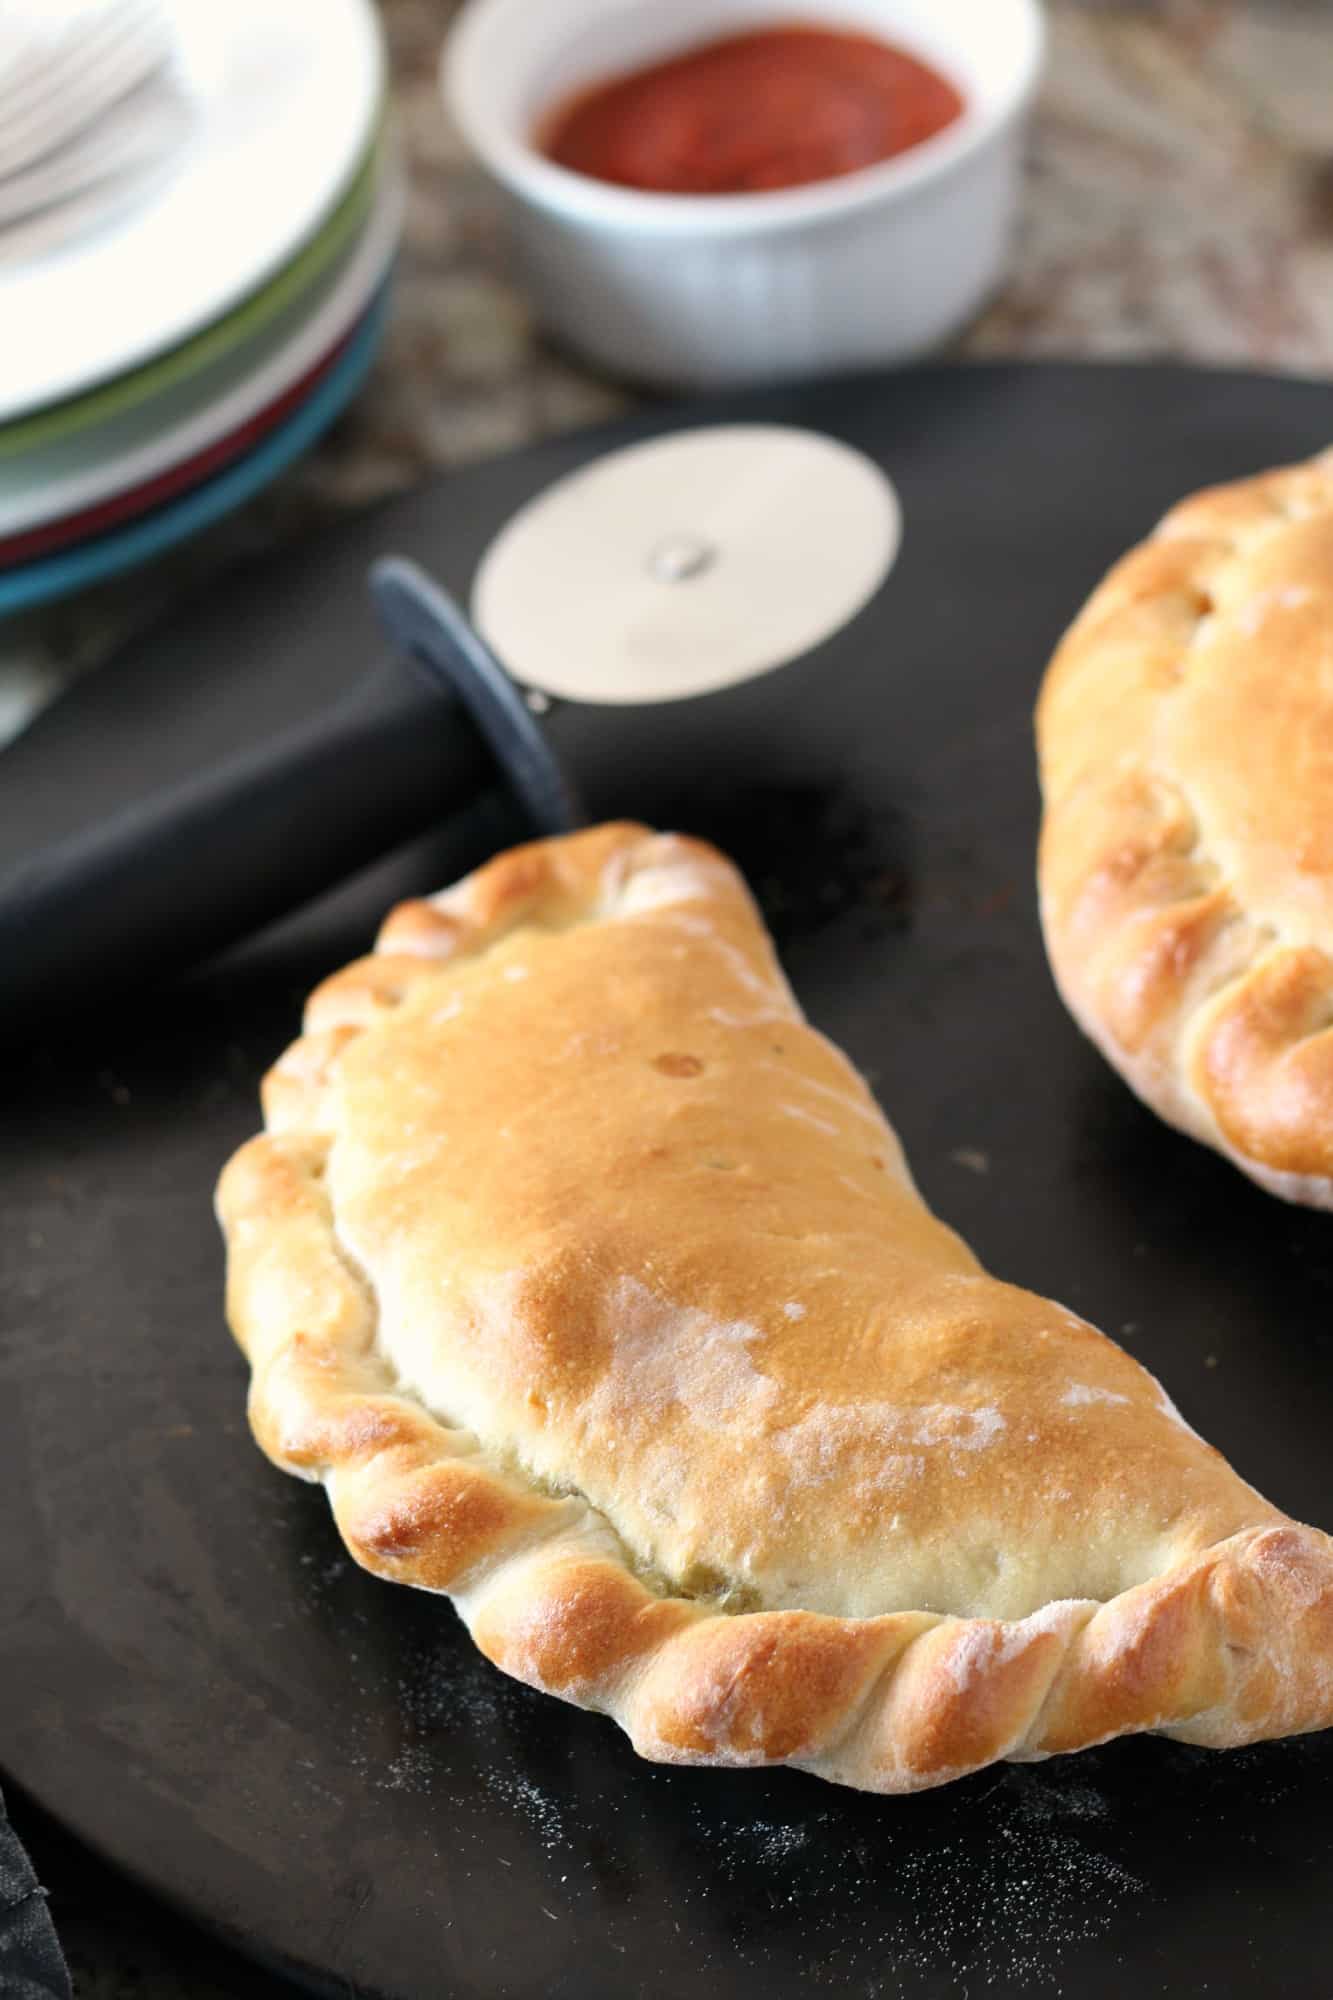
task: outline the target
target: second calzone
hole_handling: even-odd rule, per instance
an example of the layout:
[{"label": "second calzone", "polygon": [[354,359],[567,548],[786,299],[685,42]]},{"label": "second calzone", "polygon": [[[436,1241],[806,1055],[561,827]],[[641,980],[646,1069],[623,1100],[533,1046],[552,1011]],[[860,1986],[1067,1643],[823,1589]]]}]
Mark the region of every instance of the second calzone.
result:
[{"label": "second calzone", "polygon": [[1076,1020],[1147,1104],[1184,1131],[1216,1149],[1272,1194],[1317,1207],[1333,1208],[1333,453],[1311,462],[1203,492],[1180,504],[1102,582],[1061,643],[1043,684],[1037,719],[1045,809],[1039,862],[1043,926],[1056,982]]}]

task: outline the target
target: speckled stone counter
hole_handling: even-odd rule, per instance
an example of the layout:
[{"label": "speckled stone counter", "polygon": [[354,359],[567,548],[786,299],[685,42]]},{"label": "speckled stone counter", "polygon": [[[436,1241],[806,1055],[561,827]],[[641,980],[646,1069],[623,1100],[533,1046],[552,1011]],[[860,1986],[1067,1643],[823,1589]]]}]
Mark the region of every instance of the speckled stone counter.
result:
[{"label": "speckled stone counter", "polygon": [[[1050,67],[1031,131],[1025,212],[1006,288],[956,347],[964,355],[1171,357],[1314,374],[1333,372],[1333,0],[1052,0]],[[465,156],[439,105],[434,71],[452,0],[382,0],[393,56],[399,128],[412,176],[410,216],[387,346],[366,392],[314,455],[261,500],[175,557],[86,598],[0,629],[0,738],[72,674],[97,667],[118,643],[238,556],[311,532],[324,517],[407,486],[441,469],[616,413],[627,394],[544,346],[515,279],[497,198]],[[32,1844],[84,2000],[208,2000],[286,1990],[221,1951],[83,1856],[19,1799],[12,1816]]]}]

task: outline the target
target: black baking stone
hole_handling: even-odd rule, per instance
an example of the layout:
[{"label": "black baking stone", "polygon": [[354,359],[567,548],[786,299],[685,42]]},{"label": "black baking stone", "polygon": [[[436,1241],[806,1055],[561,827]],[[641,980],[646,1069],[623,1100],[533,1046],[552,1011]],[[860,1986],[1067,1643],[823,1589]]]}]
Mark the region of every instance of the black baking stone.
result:
[{"label": "black baking stone", "polygon": [[[391,897],[440,881],[511,830],[495,813],[384,867],[210,973],[25,1055],[3,1082],[0,1728],[3,1767],[80,1837],[231,1940],[326,1993],[561,2000],[799,1995],[1325,1995],[1333,1983],[1333,1737],[1217,1756],[1142,1739],[1043,1766],[1003,1768],[915,1800],[863,1797],[799,1775],[658,1769],[638,1761],[613,1725],[525,1691],[479,1659],[446,1602],[370,1580],[343,1556],[322,1496],[267,1467],[244,1427],[245,1370],[225,1331],[210,1187],[229,1150],[255,1128],[257,1077],[295,1030],[303,991],[367,940]],[[999,1273],[1049,1292],[1104,1326],[1163,1378],[1190,1420],[1276,1501],[1302,1519],[1333,1520],[1333,1220],[1286,1208],[1150,1117],[1080,1038],[1053,995],[1034,918],[1031,701],[1054,639],[1105,565],[1191,487],[1310,453],[1333,437],[1333,391],[1319,386],[1163,369],[933,370],[662,412],[454,475],[239,576],[66,700],[0,761],[8,848],[319,705],[361,672],[374,647],[362,573],[385,550],[412,554],[464,594],[480,552],[521,501],[607,446],[704,420],[750,417],[817,425],[879,458],[899,485],[907,528],[901,562],[873,607],[826,648],[828,698],[792,711],[776,676],[769,723],[740,740],[700,742],[687,703],[627,769],[614,710],[587,723],[577,761],[592,806],[718,837],[751,873],[806,1009],[871,1075],[898,1126],[924,1193]]]}]

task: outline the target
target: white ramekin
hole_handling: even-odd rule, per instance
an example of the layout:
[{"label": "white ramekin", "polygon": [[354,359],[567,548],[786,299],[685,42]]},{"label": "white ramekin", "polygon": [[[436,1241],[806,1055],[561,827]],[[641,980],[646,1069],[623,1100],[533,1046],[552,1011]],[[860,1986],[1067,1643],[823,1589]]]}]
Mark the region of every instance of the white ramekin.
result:
[{"label": "white ramekin", "polygon": [[[721,386],[898,362],[926,350],[966,322],[1000,277],[1018,197],[1022,116],[1039,74],[1045,37],[1039,0],[803,0],[791,9],[773,0],[469,0],[445,47],[442,77],[447,104],[468,142],[511,197],[518,237],[537,309],[551,328],[601,366],[642,381],[672,386]],[[850,176],[790,191],[713,198],[650,194],[600,183],[552,164],[531,143],[535,124],[563,94],[691,43],[789,17],[876,31],[938,65],[963,91],[968,108],[955,124],[905,155]]]}]

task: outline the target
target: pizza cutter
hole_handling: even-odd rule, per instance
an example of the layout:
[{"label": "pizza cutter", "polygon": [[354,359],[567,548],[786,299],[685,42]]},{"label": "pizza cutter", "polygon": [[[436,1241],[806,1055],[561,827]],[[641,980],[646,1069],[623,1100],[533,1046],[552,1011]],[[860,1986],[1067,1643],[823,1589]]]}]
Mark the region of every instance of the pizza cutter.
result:
[{"label": "pizza cutter", "polygon": [[557,482],[516,513],[487,550],[473,579],[472,618],[417,564],[389,555],[373,565],[369,586],[391,654],[347,698],[246,753],[150,796],[24,858],[0,880],[0,1027],[14,1035],[66,1007],[179,972],[231,945],[492,792],[516,800],[533,835],[568,831],[583,817],[572,753],[588,710],[615,711],[617,756],[626,776],[623,811],[634,813],[632,771],[669,705],[689,701],[729,741],[748,727],[744,690],[778,668],[819,659],[819,646],[864,607],[892,566],[901,536],[898,500],[883,472],[861,453],[823,434],[781,426],[726,425],[686,431],[612,453]]}]

